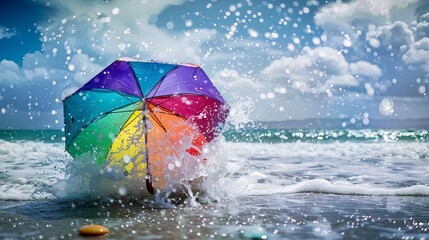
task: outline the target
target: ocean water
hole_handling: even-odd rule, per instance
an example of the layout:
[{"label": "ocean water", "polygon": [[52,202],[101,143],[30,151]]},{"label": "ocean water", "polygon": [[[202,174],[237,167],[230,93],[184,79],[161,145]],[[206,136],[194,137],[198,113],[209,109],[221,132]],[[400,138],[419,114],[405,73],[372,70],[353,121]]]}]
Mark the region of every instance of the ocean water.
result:
[{"label": "ocean water", "polygon": [[204,172],[205,180],[193,191],[185,189],[183,195],[176,196],[163,193],[148,199],[135,199],[114,181],[104,181],[102,177],[97,175],[97,170],[76,167],[73,160],[64,150],[63,132],[56,130],[0,130],[0,239],[73,239],[82,238],[76,233],[80,227],[87,224],[103,224],[111,230],[107,238],[116,239],[429,239],[429,131],[422,129],[353,129],[314,130],[302,129],[231,129],[224,132],[216,142],[205,148],[204,153],[208,163]]}]

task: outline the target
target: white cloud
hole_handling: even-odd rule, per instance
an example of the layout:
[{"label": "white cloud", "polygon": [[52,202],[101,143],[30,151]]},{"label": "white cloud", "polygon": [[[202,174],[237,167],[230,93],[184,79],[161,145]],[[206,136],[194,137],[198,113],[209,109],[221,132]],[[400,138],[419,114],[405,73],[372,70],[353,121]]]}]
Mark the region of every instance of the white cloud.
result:
[{"label": "white cloud", "polygon": [[317,25],[322,26],[328,31],[339,32],[343,31],[347,33],[354,32],[354,27],[351,21],[355,19],[366,21],[365,22],[371,21],[372,22],[384,22],[387,14],[383,11],[379,12],[370,9],[374,7],[371,1],[362,1],[358,0],[347,3],[338,2],[330,4],[324,7],[319,11],[315,14],[314,19]]},{"label": "white cloud", "polygon": [[355,77],[354,77],[350,74],[347,74],[343,75],[333,76],[327,80],[326,85],[333,86],[357,86],[359,83]]},{"label": "white cloud", "polygon": [[7,28],[3,26],[0,26],[0,40],[4,38],[10,38],[16,35],[17,34],[16,30]]},{"label": "white cloud", "polygon": [[402,58],[404,62],[423,69],[426,73],[427,74],[429,74],[429,38],[425,37],[416,42],[411,45],[411,47]]},{"label": "white cloud", "polygon": [[[33,53],[27,53],[24,57],[21,68],[17,63],[7,60],[0,61],[0,89],[3,89],[0,93],[0,105],[6,109],[5,119],[21,118],[19,122],[7,121],[3,122],[1,127],[9,127],[10,125],[22,128],[26,128],[30,126],[36,126],[40,127],[47,124],[56,128],[61,127],[63,123],[59,120],[62,114],[57,114],[53,115],[52,112],[61,112],[61,105],[59,102],[61,90],[63,87],[60,83],[66,73],[60,69],[52,69],[47,61],[46,56],[39,52]],[[21,122],[27,122],[27,125],[22,125]]]},{"label": "white cloud", "polygon": [[69,62],[68,66],[67,66],[69,70],[74,69],[71,71],[75,73],[72,75],[77,85],[82,85],[88,81],[103,69],[104,67],[94,63],[94,58],[90,58],[87,54],[80,53],[82,54],[77,54],[73,56]]},{"label": "white cloud", "polygon": [[429,15],[427,11],[427,1],[421,0],[404,0],[382,1],[355,0],[348,2],[338,2],[327,4],[316,13],[314,18],[317,25],[323,28],[324,34],[328,40],[324,42],[325,46],[329,46],[342,52],[349,64],[349,73],[360,81],[371,87],[369,92],[360,85],[355,90],[363,92],[367,91],[372,96],[376,95],[389,96],[402,96],[417,97],[419,92],[415,84],[409,82],[427,77],[429,72],[429,60],[427,56],[429,52],[424,39],[428,37],[429,29]]},{"label": "white cloud", "polygon": [[415,0],[370,1],[364,0],[356,0],[345,3],[338,1],[334,3],[328,4],[315,13],[314,19],[316,24],[323,28],[328,40],[325,45],[337,48],[352,48],[355,52],[359,52],[363,55],[367,54],[365,47],[366,43],[361,41],[363,35],[371,48],[375,48],[382,47],[389,50],[392,49],[398,52],[406,52],[407,46],[413,42],[413,33],[408,25],[411,24],[410,18],[411,14],[416,8]]},{"label": "white cloud", "polygon": [[59,70],[55,69],[51,69],[48,63],[47,63],[45,55],[37,51],[33,53],[26,53],[23,59],[22,67],[13,61],[8,60],[4,59],[0,62],[0,79],[3,81],[0,81],[0,85],[7,86],[13,83],[14,88],[22,86],[27,87],[32,84],[36,84],[41,81],[44,82],[48,81],[48,78],[58,77]]},{"label": "white cloud", "polygon": [[339,1],[329,4],[316,13],[314,19],[317,25],[322,26],[329,31],[336,32],[354,33],[356,26],[363,26],[367,27],[367,22],[376,25],[376,26],[385,24],[389,19],[389,12],[392,7],[404,7],[414,1],[408,0],[375,1],[361,0],[356,0],[346,3]]},{"label": "white cloud", "polygon": [[0,63],[0,79],[3,81],[0,81],[1,85],[7,85],[14,84],[18,83],[18,85],[21,81],[22,76],[21,75],[20,68],[15,62],[3,59]]},{"label": "white cloud", "polygon": [[376,65],[374,65],[364,61],[357,61],[359,62],[351,63],[349,67],[352,74],[357,75],[371,77],[380,77],[382,74],[382,70]]},{"label": "white cloud", "polygon": [[39,68],[38,67],[30,70],[25,69],[23,70],[22,71],[24,75],[24,78],[30,80],[30,81],[34,79],[39,78],[46,76],[46,77],[48,76],[48,72],[46,68],[43,67]]},{"label": "white cloud", "polygon": [[347,46],[356,45],[355,42],[359,37],[358,31],[365,31],[369,24],[380,25],[384,24],[388,18],[388,13],[384,7],[382,6],[386,4],[385,2],[393,2],[391,1],[375,2],[373,1],[358,0],[345,3],[339,1],[327,5],[320,9],[314,16],[314,20],[317,25],[323,28],[325,34],[328,38],[327,45],[335,47],[342,47],[346,40]]},{"label": "white cloud", "polygon": [[[320,47],[313,49],[308,47],[304,47],[300,55],[293,57],[283,57],[273,62],[263,70],[263,75],[272,81],[279,81],[303,92],[314,93],[324,92],[332,87],[339,86],[356,86],[359,84],[358,80],[351,75],[349,69],[349,64],[340,52],[330,47]],[[356,66],[360,66],[364,62],[353,65]],[[364,65],[375,67],[368,63]]]},{"label": "white cloud", "polygon": [[[60,85],[64,87],[61,96],[66,96],[93,77],[106,66],[119,57],[130,57],[145,60],[159,60],[169,62],[189,62],[201,64],[203,57],[201,46],[217,34],[216,30],[206,29],[199,29],[186,33],[180,32],[176,34],[149,23],[153,17],[160,13],[168,6],[183,3],[182,0],[163,1],[146,3],[138,0],[134,0],[132,4],[128,1],[112,2],[92,2],[84,5],[77,1],[58,1],[52,4],[59,10],[54,20],[40,28],[47,62],[40,63],[39,59],[32,60],[40,65],[45,64],[59,72],[66,71],[65,78],[59,80]],[[51,37],[61,35],[61,37]]]},{"label": "white cloud", "polygon": [[418,21],[414,22],[415,28],[415,35],[417,40],[420,40],[421,38],[429,36],[429,12],[419,17]]},{"label": "white cloud", "polygon": [[[123,56],[139,58],[145,60],[155,59],[172,62],[190,62],[201,64],[202,58],[201,45],[208,41],[216,34],[216,30],[206,29],[199,29],[185,34],[181,32],[176,34],[165,29],[161,29],[150,23],[155,16],[168,6],[182,4],[183,0],[158,1],[144,2],[136,0],[132,1],[119,1],[110,3],[102,2],[92,2],[84,5],[77,1],[60,1],[55,3],[61,11],[57,14],[58,19],[45,28],[41,28],[48,53],[57,45],[48,46],[50,41],[59,41],[48,37],[58,34],[57,29],[65,30],[63,39],[65,49],[58,49],[57,58],[66,56],[60,54],[70,49],[72,55],[77,53],[73,52],[79,49],[90,57],[95,58],[95,62],[106,64],[119,57]],[[117,14],[111,12],[115,9]]]},{"label": "white cloud", "polygon": [[366,35],[366,39],[373,48],[375,46],[370,42],[375,40],[379,42],[380,46],[386,49],[391,49],[397,52],[403,52],[408,49],[409,45],[414,42],[414,38],[413,33],[406,23],[397,21],[392,24],[388,24],[378,27],[374,30],[368,31]]},{"label": "white cloud", "polygon": [[262,87],[257,82],[248,77],[241,76],[236,70],[230,69],[224,69],[216,73],[212,78],[212,80],[217,87],[221,92],[226,93],[225,99],[230,100],[246,98],[256,96],[258,91]]}]

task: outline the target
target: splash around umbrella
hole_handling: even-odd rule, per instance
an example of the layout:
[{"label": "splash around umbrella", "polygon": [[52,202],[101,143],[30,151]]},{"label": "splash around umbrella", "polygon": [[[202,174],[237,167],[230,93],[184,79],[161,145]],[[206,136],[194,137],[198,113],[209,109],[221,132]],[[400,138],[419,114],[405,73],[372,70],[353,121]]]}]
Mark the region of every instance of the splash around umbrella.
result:
[{"label": "splash around umbrella", "polygon": [[203,146],[214,139],[223,125],[228,114],[228,107],[224,99],[205,73],[199,66],[191,64],[176,64],[157,62],[147,62],[123,58],[116,60],[75,92],[64,99],[65,145],[70,155],[80,161],[100,165],[107,173],[114,173],[116,179],[126,178],[146,182],[146,190],[153,194],[153,188],[163,190],[169,186],[171,179],[193,179],[199,177],[199,167],[205,160],[200,158]]}]

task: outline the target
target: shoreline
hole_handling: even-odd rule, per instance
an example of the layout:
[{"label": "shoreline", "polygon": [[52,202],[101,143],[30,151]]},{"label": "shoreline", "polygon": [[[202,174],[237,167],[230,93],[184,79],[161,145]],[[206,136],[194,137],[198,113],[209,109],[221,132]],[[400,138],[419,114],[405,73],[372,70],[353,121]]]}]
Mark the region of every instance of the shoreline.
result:
[{"label": "shoreline", "polygon": [[109,238],[140,237],[170,239],[186,237],[190,239],[206,237],[217,239],[252,239],[256,236],[266,235],[270,239],[295,239],[356,238],[361,239],[366,238],[389,237],[398,238],[410,236],[427,236],[429,229],[429,211],[425,206],[429,205],[429,197],[373,196],[339,195],[311,193],[300,194],[277,194],[269,197],[263,196],[248,196],[238,198],[238,205],[221,203],[215,203],[193,206],[177,206],[173,208],[151,208],[137,202],[108,203],[90,202],[79,204],[63,201],[10,201],[4,206],[5,201],[0,201],[0,237],[5,238],[53,238],[80,238],[76,231],[82,226],[88,224],[102,224],[110,229]]}]

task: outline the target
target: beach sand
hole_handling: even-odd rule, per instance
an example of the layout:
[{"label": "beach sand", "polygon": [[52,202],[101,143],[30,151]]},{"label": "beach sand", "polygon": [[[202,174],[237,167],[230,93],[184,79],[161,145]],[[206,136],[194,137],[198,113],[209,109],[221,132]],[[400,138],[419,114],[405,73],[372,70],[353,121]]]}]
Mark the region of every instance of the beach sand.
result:
[{"label": "beach sand", "polygon": [[240,204],[208,203],[210,204],[177,205],[172,208],[153,208],[149,202],[87,202],[83,203],[51,200],[47,201],[0,201],[0,239],[76,239],[85,238],[78,235],[78,228],[88,224],[101,224],[109,228],[110,234],[101,238],[122,239],[314,239],[425,239],[429,237],[429,197],[373,196],[359,196],[304,193],[302,194],[283,194],[267,196],[249,196],[237,199]]}]

